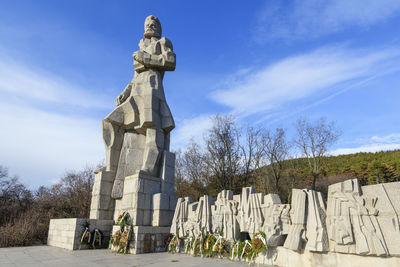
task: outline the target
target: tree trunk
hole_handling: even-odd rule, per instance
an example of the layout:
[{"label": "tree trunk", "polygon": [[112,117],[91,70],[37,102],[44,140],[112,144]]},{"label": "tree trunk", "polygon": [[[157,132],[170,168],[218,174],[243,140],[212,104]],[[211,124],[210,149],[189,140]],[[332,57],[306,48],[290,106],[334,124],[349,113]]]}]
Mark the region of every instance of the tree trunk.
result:
[{"label": "tree trunk", "polygon": [[314,172],[312,173],[313,179],[312,186],[312,190],[315,190],[316,182],[317,179],[319,175],[319,174]]}]

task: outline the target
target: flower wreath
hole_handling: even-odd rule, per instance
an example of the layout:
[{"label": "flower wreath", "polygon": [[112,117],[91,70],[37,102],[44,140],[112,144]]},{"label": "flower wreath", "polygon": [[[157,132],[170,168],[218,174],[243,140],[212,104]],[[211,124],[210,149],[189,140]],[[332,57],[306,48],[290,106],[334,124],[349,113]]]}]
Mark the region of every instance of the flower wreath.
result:
[{"label": "flower wreath", "polygon": [[117,253],[121,253],[126,254],[128,253],[129,243],[129,242],[131,235],[131,227],[129,226],[127,226],[123,232],[122,232],[119,243],[119,247]]},{"label": "flower wreath", "polygon": [[80,250],[82,245],[87,246],[89,243],[90,245],[91,237],[91,233],[89,229],[89,225],[91,225],[87,222],[85,222],[83,226],[83,229],[79,235],[79,244],[80,242],[79,248]]},{"label": "flower wreath", "polygon": [[121,237],[121,230],[117,230],[114,234],[115,235],[112,235],[110,242],[110,247],[111,249],[111,245],[117,247],[115,246],[119,246],[120,241]]},{"label": "flower wreath", "polygon": [[130,226],[131,225],[130,220],[130,216],[128,212],[124,211],[121,215],[120,214],[117,220],[117,224],[122,228],[120,229],[124,229],[126,225]]},{"label": "flower wreath", "polygon": [[241,251],[243,247],[243,242],[242,242],[239,240],[238,240],[234,242],[231,247],[230,250],[229,254],[231,255],[231,260],[235,260],[239,259]]},{"label": "flower wreath", "polygon": [[214,244],[212,249],[214,253],[218,255],[221,259],[222,258],[224,254],[228,253],[227,248],[228,244],[226,240],[224,239],[222,235],[216,235],[216,240]]},{"label": "flower wreath", "polygon": [[176,235],[172,237],[169,243],[168,248],[168,252],[173,253],[179,253],[179,239]]},{"label": "flower wreath", "polygon": [[166,250],[168,251],[168,248],[169,244],[174,236],[174,235],[170,233],[170,235],[169,233],[164,243],[165,245]]},{"label": "flower wreath", "polygon": [[264,232],[259,232],[254,235],[252,240],[251,242],[252,250],[251,259],[252,259],[258,255],[261,252],[265,251],[267,248],[266,237]]},{"label": "flower wreath", "polygon": [[194,241],[192,236],[191,236],[185,239],[185,253],[190,254],[193,249],[193,244],[194,244],[193,240]]},{"label": "flower wreath", "polygon": [[241,250],[240,259],[247,259],[245,258],[251,259],[253,252],[252,246],[249,240],[244,240],[246,241],[240,243],[243,245],[239,249],[240,252]]},{"label": "flower wreath", "polygon": [[97,228],[96,228],[92,231],[91,235],[92,237],[91,244],[93,249],[96,249],[96,245],[98,249],[99,248],[103,245],[102,244],[103,234],[101,230]]},{"label": "flower wreath", "polygon": [[193,248],[193,255],[196,256],[202,256],[203,254],[203,245],[205,237],[205,234],[201,233],[195,238],[195,239],[193,243],[192,250]]},{"label": "flower wreath", "polygon": [[214,234],[211,233],[207,235],[203,243],[203,255],[207,257],[211,257],[213,252],[213,248],[216,241]]},{"label": "flower wreath", "polygon": [[120,229],[115,232],[112,236],[110,240],[110,249],[113,245],[114,248],[118,247],[117,253],[121,253],[125,254],[129,253],[129,242],[131,238],[131,234],[132,224],[130,216],[128,212],[125,211],[121,214],[120,214],[117,220],[117,223],[120,227]]}]

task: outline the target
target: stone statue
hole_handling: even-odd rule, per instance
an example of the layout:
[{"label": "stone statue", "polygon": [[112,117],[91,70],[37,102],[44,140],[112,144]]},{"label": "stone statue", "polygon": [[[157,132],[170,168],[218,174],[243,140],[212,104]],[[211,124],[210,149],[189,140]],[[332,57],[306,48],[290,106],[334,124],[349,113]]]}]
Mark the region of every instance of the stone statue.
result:
[{"label": "stone statue", "polygon": [[[116,107],[102,122],[103,139],[106,149],[106,159],[105,166],[95,172],[95,181],[93,186],[90,219],[103,220],[116,220],[121,213],[129,212],[132,223],[132,253],[140,253],[165,249],[157,246],[169,233],[176,202],[174,194],[174,179],[175,155],[169,151],[170,141],[170,133],[174,126],[174,121],[165,97],[163,85],[163,78],[166,71],[174,71],[176,62],[176,58],[171,41],[161,36],[161,24],[156,16],[148,16],[145,21],[144,30],[144,38],[139,41],[139,49],[133,53],[134,76],[132,80],[115,100]],[[146,241],[157,242],[150,246],[141,244],[144,241],[140,235],[146,235]],[[155,238],[151,237],[155,231],[160,234]]]},{"label": "stone statue", "polygon": [[160,160],[163,151],[169,151],[169,133],[174,127],[174,121],[164,95],[163,80],[165,71],[171,71],[175,70],[176,59],[171,42],[166,37],[161,38],[161,24],[156,16],[148,16],[145,21],[145,30],[144,37],[139,43],[139,50],[133,53],[133,64],[135,71],[133,79],[115,101],[117,108],[106,117],[103,122],[103,136],[106,147],[106,171],[116,171],[112,194],[112,198],[122,198],[124,178],[141,170],[155,177],[159,176],[160,170]]},{"label": "stone statue", "polygon": [[[117,224],[120,214],[128,214],[130,237],[127,241],[129,252],[133,254],[165,251],[165,241],[169,234],[176,204],[174,191],[175,155],[169,151],[170,141],[170,132],[175,126],[171,112],[166,102],[163,85],[163,78],[166,71],[171,71],[175,69],[176,59],[171,42],[161,35],[161,24],[157,17],[150,15],[145,20],[144,31],[144,37],[139,43],[139,50],[133,53],[134,77],[115,101],[116,107],[102,122],[103,139],[106,150],[106,159],[105,166],[96,170],[91,199],[90,216],[89,220],[79,219],[73,219],[50,224],[48,244],[70,248],[79,247],[79,240],[80,225],[84,221],[91,224],[91,231],[95,228],[104,231],[104,243],[120,229]],[[188,214],[183,212],[189,210],[185,207],[190,205],[189,200],[182,204],[182,213],[174,219],[183,221],[179,226],[184,230],[183,225]],[[119,248],[111,244],[110,248],[115,251]]]}]

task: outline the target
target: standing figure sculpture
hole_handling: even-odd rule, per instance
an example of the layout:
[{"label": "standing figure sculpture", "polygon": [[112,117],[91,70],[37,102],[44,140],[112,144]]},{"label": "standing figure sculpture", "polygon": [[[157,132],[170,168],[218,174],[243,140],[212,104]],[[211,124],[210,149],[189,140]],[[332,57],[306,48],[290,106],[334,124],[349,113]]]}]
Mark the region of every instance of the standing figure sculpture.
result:
[{"label": "standing figure sculpture", "polygon": [[139,44],[139,50],[133,53],[135,74],[133,79],[116,99],[117,108],[103,120],[103,135],[106,145],[106,164],[107,170],[116,170],[116,175],[112,191],[112,198],[122,198],[124,177],[132,175],[141,170],[157,178],[160,174],[160,160],[163,150],[169,151],[169,133],[174,127],[174,122],[164,94],[163,83],[164,71],[174,71],[176,61],[171,42],[165,38],[161,38],[161,25],[157,17],[150,16],[145,19],[145,30],[144,37]]},{"label": "standing figure sculpture", "polygon": [[176,58],[171,42],[161,35],[161,24],[157,17],[151,15],[146,18],[144,28],[144,38],[139,41],[139,50],[133,53],[133,66],[135,70],[133,79],[115,100],[116,107],[102,122],[103,139],[106,149],[106,163],[104,167],[97,171],[92,195],[91,218],[98,219],[115,219],[124,211],[128,211],[132,217],[134,225],[170,225],[172,218],[175,200],[174,193],[174,175],[175,155],[169,151],[170,141],[170,131],[175,127],[173,118],[165,97],[163,85],[163,79],[165,71],[174,71],[176,63]]}]

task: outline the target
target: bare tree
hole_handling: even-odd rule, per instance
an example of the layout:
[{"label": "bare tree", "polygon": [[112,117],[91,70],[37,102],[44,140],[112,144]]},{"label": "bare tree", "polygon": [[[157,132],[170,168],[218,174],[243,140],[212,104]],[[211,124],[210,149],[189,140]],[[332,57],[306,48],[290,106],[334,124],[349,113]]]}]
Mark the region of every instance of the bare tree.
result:
[{"label": "bare tree", "polygon": [[313,178],[312,183],[312,187],[313,191],[315,188],[316,181],[319,177],[323,158],[327,153],[329,147],[335,143],[338,139],[341,133],[336,127],[333,122],[327,122],[325,118],[321,118],[316,121],[312,123],[305,118],[298,119],[296,124],[297,136],[295,143],[300,150],[303,156],[307,158],[309,168]]},{"label": "bare tree", "polygon": [[279,193],[279,182],[281,178],[283,169],[283,162],[288,158],[289,146],[288,142],[286,138],[286,134],[285,130],[281,128],[277,128],[274,133],[267,131],[265,134],[265,151],[268,162],[267,168],[271,177],[273,178],[274,184],[274,189],[275,193]]},{"label": "bare tree", "polygon": [[19,180],[17,176],[11,176],[9,173],[7,168],[0,166],[0,226],[5,223],[12,221],[19,216],[28,209],[30,208],[33,202],[33,197],[29,189],[24,186]]},{"label": "bare tree", "polygon": [[242,187],[246,187],[253,183],[257,176],[257,171],[265,161],[265,143],[263,134],[262,134],[264,130],[261,128],[256,128],[251,126],[247,126],[244,141],[240,142],[240,139],[238,142],[241,151],[242,165],[242,169],[241,174],[243,178],[242,181]]},{"label": "bare tree", "polygon": [[209,171],[207,162],[205,154],[202,148],[192,139],[189,143],[184,152],[181,158],[182,164],[182,174],[184,178],[190,185],[190,187],[185,189],[187,192],[187,196],[189,196],[195,200],[207,193],[206,191],[206,187],[209,182]]},{"label": "bare tree", "polygon": [[[91,199],[91,195],[94,181],[94,168],[90,166],[86,166],[83,170],[77,171],[68,171],[65,175],[61,180],[59,184],[61,190],[61,194],[65,199],[69,205],[70,212],[73,217],[86,218],[89,216]],[[56,191],[57,186],[53,187]]]},{"label": "bare tree", "polygon": [[214,189],[219,191],[225,189],[235,190],[239,185],[237,183],[237,179],[240,167],[240,149],[237,141],[238,139],[237,135],[239,134],[235,124],[234,118],[230,115],[226,115],[222,116],[218,115],[213,118],[213,125],[205,138],[207,150],[206,157],[207,155],[207,165],[210,171],[210,175],[213,180]]}]

